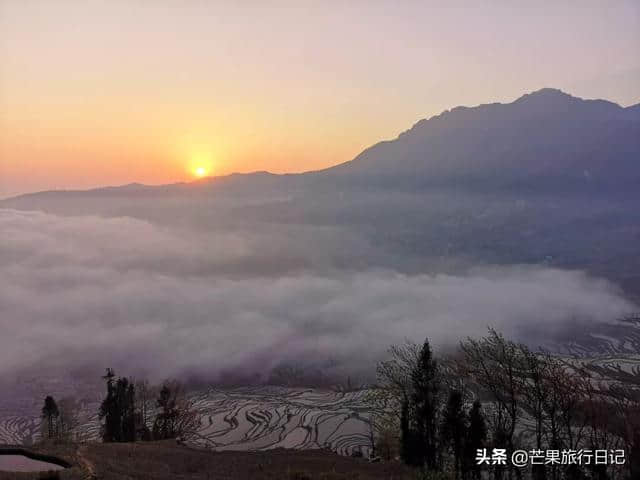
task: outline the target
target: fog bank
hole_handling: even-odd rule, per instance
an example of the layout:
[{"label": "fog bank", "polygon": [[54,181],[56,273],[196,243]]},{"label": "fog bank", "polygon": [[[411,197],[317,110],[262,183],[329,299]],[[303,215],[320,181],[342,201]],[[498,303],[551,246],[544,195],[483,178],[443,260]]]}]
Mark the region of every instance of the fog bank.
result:
[{"label": "fog bank", "polygon": [[[185,231],[172,231],[130,218],[62,217],[41,213],[0,210],[0,331],[0,375],[38,366],[66,369],[113,366],[124,374],[144,374],[157,379],[190,371],[214,380],[222,372],[264,376],[282,363],[321,368],[329,374],[370,374],[389,344],[428,337],[439,347],[449,345],[468,335],[481,335],[489,324],[516,338],[526,328],[529,341],[544,341],[568,321],[591,322],[612,320],[636,309],[612,284],[576,271],[524,266],[475,268],[462,275],[409,275],[377,270],[327,272],[319,274],[285,265],[298,255],[304,259],[304,249],[289,249],[290,245],[311,245],[317,256],[331,255],[338,243],[306,242],[283,236],[280,244],[260,245],[255,238],[215,233],[203,236]],[[280,264],[280,273],[267,275],[255,265]],[[537,325],[540,338],[531,338],[531,325]],[[237,277],[237,265],[242,265],[243,276]]]}]

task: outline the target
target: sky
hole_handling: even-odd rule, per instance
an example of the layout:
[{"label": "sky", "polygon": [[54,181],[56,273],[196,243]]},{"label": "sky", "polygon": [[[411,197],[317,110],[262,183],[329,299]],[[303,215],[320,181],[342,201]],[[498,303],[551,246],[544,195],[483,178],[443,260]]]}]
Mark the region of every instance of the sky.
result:
[{"label": "sky", "polygon": [[80,188],[136,182],[153,184],[192,180],[197,175],[215,175],[263,170],[279,173],[319,169],[349,160],[372,143],[398,135],[419,120],[458,105],[513,101],[523,93],[550,86],[584,98],[606,98],[625,106],[640,102],[640,4],[636,1],[462,2],[362,1],[345,2],[225,1],[68,1],[0,0],[0,197],[47,189]]}]

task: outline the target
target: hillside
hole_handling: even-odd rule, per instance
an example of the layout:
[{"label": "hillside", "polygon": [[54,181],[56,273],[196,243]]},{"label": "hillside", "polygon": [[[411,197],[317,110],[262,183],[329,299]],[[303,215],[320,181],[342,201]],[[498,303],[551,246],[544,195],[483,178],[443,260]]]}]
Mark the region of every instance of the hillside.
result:
[{"label": "hillside", "polygon": [[326,173],[370,178],[377,177],[381,183],[394,179],[398,184],[417,188],[454,186],[471,191],[517,190],[521,193],[563,193],[618,194],[635,188],[640,180],[640,117],[637,106],[625,108],[604,100],[582,100],[555,89],[546,88],[523,96],[509,104],[490,104],[473,107],[457,107],[429,119],[420,121],[394,140],[377,144],[364,151],[352,161],[330,169]]},{"label": "hillside", "polygon": [[[215,452],[192,449],[168,442],[140,442],[133,444],[109,444],[93,443],[82,445],[68,444],[38,447],[35,451],[56,456],[71,463],[74,467],[60,472],[59,480],[83,480],[89,478],[99,478],[105,480],[175,480],[179,479],[210,480],[383,480],[393,479],[399,480],[412,478],[408,470],[399,463],[370,463],[365,460],[341,456],[325,451],[292,451],[282,449],[266,453],[254,452]],[[15,474],[0,472],[0,480],[28,480],[42,478],[39,474]]]}]

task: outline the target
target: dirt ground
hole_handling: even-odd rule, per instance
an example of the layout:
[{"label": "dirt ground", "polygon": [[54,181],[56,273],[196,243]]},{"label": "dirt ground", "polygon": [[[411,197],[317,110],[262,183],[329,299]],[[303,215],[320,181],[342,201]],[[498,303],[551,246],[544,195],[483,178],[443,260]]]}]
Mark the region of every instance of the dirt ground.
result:
[{"label": "dirt ground", "polygon": [[262,452],[219,452],[196,450],[169,441],[165,442],[141,442],[133,444],[107,444],[97,443],[42,446],[31,450],[56,456],[71,463],[73,467],[60,472],[59,477],[33,473],[14,473],[0,472],[0,480],[25,480],[49,478],[64,480],[173,480],[184,479],[207,480],[408,480],[415,478],[407,468],[397,462],[371,463],[364,459],[341,456],[328,451],[316,450],[287,450],[281,449]]}]

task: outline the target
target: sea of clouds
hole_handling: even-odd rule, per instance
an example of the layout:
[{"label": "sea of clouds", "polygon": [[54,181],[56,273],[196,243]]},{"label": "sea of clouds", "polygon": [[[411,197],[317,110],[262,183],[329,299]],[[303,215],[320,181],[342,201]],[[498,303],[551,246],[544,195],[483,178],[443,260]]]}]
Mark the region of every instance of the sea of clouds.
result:
[{"label": "sea of clouds", "polygon": [[0,215],[0,375],[42,368],[67,370],[80,367],[100,374],[107,365],[124,374],[146,375],[155,380],[192,371],[214,382],[224,371],[266,379],[273,368],[285,364],[314,367],[338,374],[371,375],[389,345],[409,339],[420,343],[427,335],[437,348],[445,348],[468,336],[482,335],[490,325],[517,339],[542,343],[569,322],[611,321],[637,309],[615,285],[581,272],[533,266],[475,267],[461,273],[403,274],[382,268],[340,268],[341,259],[375,249],[355,233],[331,227],[294,226],[256,231],[201,231],[171,228],[131,218],[71,217],[4,209]]}]

